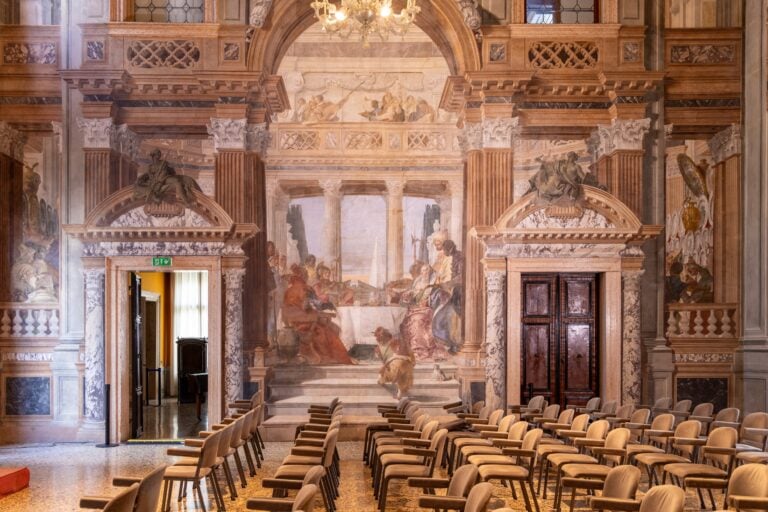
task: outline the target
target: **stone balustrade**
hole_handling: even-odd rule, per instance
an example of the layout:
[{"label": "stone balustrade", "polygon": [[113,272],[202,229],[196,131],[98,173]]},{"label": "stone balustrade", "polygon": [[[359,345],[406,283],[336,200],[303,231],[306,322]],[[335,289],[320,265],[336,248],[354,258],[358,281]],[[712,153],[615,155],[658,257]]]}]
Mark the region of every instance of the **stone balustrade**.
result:
[{"label": "stone balustrade", "polygon": [[57,338],[59,334],[59,314],[58,305],[52,304],[29,305],[23,304],[0,304],[0,339],[5,338]]},{"label": "stone balustrade", "polygon": [[666,335],[670,340],[681,339],[734,339],[738,337],[738,327],[737,322],[739,309],[737,304],[670,304],[666,313]]}]

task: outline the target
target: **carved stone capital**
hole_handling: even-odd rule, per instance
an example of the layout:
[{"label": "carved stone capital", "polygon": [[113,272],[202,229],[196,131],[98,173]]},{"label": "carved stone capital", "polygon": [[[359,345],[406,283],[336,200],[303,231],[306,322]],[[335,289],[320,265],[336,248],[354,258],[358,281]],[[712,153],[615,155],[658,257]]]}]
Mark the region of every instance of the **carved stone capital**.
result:
[{"label": "carved stone capital", "polygon": [[404,180],[390,179],[386,181],[387,192],[390,197],[395,197],[403,195],[403,191],[405,187],[406,182]]},{"label": "carved stone capital", "polygon": [[719,132],[707,142],[713,158],[713,164],[717,164],[725,161],[733,156],[741,154],[742,150],[742,142],[740,125],[735,124]]},{"label": "carved stone capital", "polygon": [[227,269],[222,271],[223,279],[224,277],[225,288],[227,295],[227,299],[237,300],[235,297],[230,297],[230,293],[240,293],[242,290],[245,273],[245,269],[239,268]]},{"label": "carved stone capital", "polygon": [[139,151],[141,143],[141,138],[134,132],[130,130],[127,124],[122,124],[117,127],[114,132],[114,142],[113,146],[116,151],[128,157],[133,161],[137,161],[139,156]]},{"label": "carved stone capital", "polygon": [[248,151],[255,152],[261,155],[262,159],[266,158],[267,150],[271,136],[266,123],[261,123],[257,124],[248,124],[246,128],[246,150]]},{"label": "carved stone capital", "polygon": [[327,179],[325,180],[320,180],[319,184],[323,191],[325,197],[332,198],[341,198],[341,193],[342,179]]},{"label": "carved stone capital", "polygon": [[88,149],[111,149],[115,130],[114,122],[112,118],[87,118],[77,117],[77,123],[83,135],[83,148]]},{"label": "carved stone capital", "polygon": [[482,21],[477,4],[475,0],[455,0],[461,13],[465,24],[470,30],[475,31],[480,29]]},{"label": "carved stone capital", "polygon": [[519,117],[512,118],[491,118],[483,121],[483,148],[511,149],[516,134],[518,130]]},{"label": "carved stone capital", "polygon": [[214,147],[216,151],[227,150],[245,150],[246,146],[247,130],[246,131],[247,120],[244,118],[240,119],[220,118],[211,118],[211,122],[207,126],[208,134],[213,137]]},{"label": "carved stone capital", "polygon": [[9,156],[20,162],[23,161],[23,148],[26,141],[26,136],[5,122],[3,120],[0,124],[0,152]]},{"label": "carved stone capital", "polygon": [[251,2],[252,7],[249,18],[249,25],[257,29],[261,29],[264,25],[273,4],[273,0],[255,0]]},{"label": "carved stone capital", "polygon": [[506,272],[502,271],[492,270],[494,271],[487,271],[485,275],[486,279],[487,292],[489,295],[494,294],[499,294],[504,293],[505,287],[504,289],[505,284]]},{"label": "carved stone capital", "polygon": [[632,119],[628,120],[614,119],[610,125],[599,125],[596,134],[596,138],[591,145],[590,149],[595,153],[596,160],[620,150],[639,151],[643,149],[643,141],[650,128],[650,118]]},{"label": "carved stone capital", "polygon": [[464,127],[463,133],[460,137],[460,144],[461,148],[464,153],[475,150],[481,150],[483,146],[483,123],[466,123]]}]

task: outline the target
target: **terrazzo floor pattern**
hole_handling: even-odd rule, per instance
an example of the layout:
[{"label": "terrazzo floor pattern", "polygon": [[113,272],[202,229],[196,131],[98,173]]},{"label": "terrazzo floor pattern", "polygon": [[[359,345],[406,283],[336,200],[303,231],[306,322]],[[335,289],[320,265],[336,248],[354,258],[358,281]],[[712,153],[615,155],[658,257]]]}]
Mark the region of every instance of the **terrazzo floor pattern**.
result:
[{"label": "terrazzo floor pattern", "polygon": [[[141,476],[160,464],[172,462],[173,458],[166,456],[167,445],[124,445],[109,449],[99,449],[90,444],[20,445],[0,447],[0,467],[27,466],[31,472],[30,488],[0,500],[0,512],[32,511],[61,512],[82,510],[77,506],[81,495],[113,495],[115,491],[109,484],[113,476]],[[372,496],[370,474],[361,461],[362,442],[347,442],[339,444],[342,472],[340,497],[337,501],[337,512],[365,512],[378,510]],[[239,497],[233,502],[224,494],[228,511],[246,510],[245,503],[248,497],[271,496],[271,491],[260,487],[260,478],[272,475],[284,456],[289,453],[291,443],[268,443],[266,453],[266,460],[255,478],[249,479],[247,489],[238,488]],[[397,483],[391,487],[387,512],[412,512],[425,510],[418,507],[417,500],[422,491]],[[508,488],[496,484],[489,511],[509,506],[514,510],[525,510],[522,500],[514,501]],[[187,501],[177,503],[174,496],[172,511],[202,510],[189,492]],[[690,493],[686,511],[700,510]],[[542,512],[552,509],[552,501],[540,502]],[[581,501],[575,510],[584,511],[588,510]],[[321,505],[315,510],[324,511]],[[227,489],[222,479],[222,489]]]}]

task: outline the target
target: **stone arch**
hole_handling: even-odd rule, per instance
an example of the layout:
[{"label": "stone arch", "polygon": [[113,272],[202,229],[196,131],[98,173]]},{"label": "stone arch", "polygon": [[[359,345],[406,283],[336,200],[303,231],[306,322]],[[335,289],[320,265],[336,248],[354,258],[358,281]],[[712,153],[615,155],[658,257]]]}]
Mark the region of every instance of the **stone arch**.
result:
[{"label": "stone arch", "polygon": [[[480,56],[474,35],[464,22],[455,0],[423,0],[419,4],[422,12],[417,16],[416,25],[426,32],[439,48],[447,61],[452,75],[459,75],[480,69]],[[281,0],[275,3],[264,28],[256,31],[248,53],[248,69],[253,70],[260,70],[269,75],[276,74],[285,52],[297,37],[316,21],[309,0]]]}]

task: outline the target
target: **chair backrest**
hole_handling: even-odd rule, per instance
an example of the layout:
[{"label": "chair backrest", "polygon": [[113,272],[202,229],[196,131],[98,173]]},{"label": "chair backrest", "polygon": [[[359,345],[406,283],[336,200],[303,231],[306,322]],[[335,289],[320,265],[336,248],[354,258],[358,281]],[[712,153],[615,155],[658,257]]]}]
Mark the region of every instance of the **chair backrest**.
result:
[{"label": "chair backrest", "polygon": [[492,412],[488,418],[488,425],[490,425],[494,426],[498,425],[501,419],[504,414],[504,410],[502,409],[497,409],[493,411]]},{"label": "chair backrest", "polygon": [[492,413],[493,409],[490,405],[486,406],[483,406],[480,410],[478,414],[479,419],[487,419],[490,415]]},{"label": "chair backrest", "polygon": [[469,494],[464,508],[464,512],[485,512],[492,495],[493,485],[486,482],[477,484],[473,487]]},{"label": "chair backrest", "polygon": [[691,415],[701,417],[710,417],[713,415],[714,407],[715,406],[711,403],[706,402],[702,403],[696,405],[693,409]]},{"label": "chair backrest", "polygon": [[141,479],[134,507],[135,512],[152,511],[157,510],[162,486],[163,482],[163,478],[167,465],[163,465],[158,467]]},{"label": "chair backrest", "polygon": [[631,465],[620,465],[610,469],[605,479],[602,496],[607,498],[628,499],[634,499],[638,488],[641,475],[640,469]]},{"label": "chair backrest", "polygon": [[430,444],[430,449],[436,451],[436,455],[431,461],[431,470],[434,471],[434,468],[442,462],[443,458],[446,441],[448,430],[446,429],[439,429],[435,434]]},{"label": "chair backrest", "polygon": [[292,507],[292,511],[313,512],[314,510],[314,502],[318,490],[318,486],[314,484],[311,484],[304,486],[300,489],[295,498]]},{"label": "chair backrest", "polygon": [[692,401],[687,399],[685,400],[681,400],[676,403],[673,409],[676,412],[681,412],[686,413],[690,411],[692,405]]},{"label": "chair backrest", "polygon": [[[675,416],[669,413],[664,413],[659,415],[654,418],[651,424],[651,430],[662,431],[669,431],[672,429],[675,422]],[[651,435],[651,439],[665,441],[666,438],[655,438]]]},{"label": "chair backrest", "polygon": [[431,439],[438,428],[439,424],[438,420],[432,420],[425,424],[420,437],[423,440]]},{"label": "chair backrest", "polygon": [[760,464],[745,464],[733,470],[728,487],[728,496],[768,497],[768,465]]},{"label": "chair backrest", "polygon": [[527,408],[532,409],[541,410],[544,408],[545,398],[543,395],[538,395],[530,399],[528,403]]},{"label": "chair backrest", "polygon": [[642,500],[639,512],[683,512],[685,497],[685,492],[679,487],[672,485],[659,485],[651,488],[646,494]]},{"label": "chair backrest", "polygon": [[740,408],[726,408],[719,411],[715,416],[714,422],[721,421],[735,423],[739,421],[740,417]]},{"label": "chair backrest", "polygon": [[542,418],[547,419],[554,419],[558,416],[560,408],[560,404],[554,404],[547,406],[544,410],[542,414]]},{"label": "chair backrest", "polygon": [[250,410],[245,414],[243,419],[243,423],[240,434],[242,440],[246,441],[250,438],[251,434],[251,427],[253,420],[254,410]]},{"label": "chair backrest", "polygon": [[478,401],[473,404],[471,408],[471,412],[476,414],[480,412],[485,405],[485,401]]},{"label": "chair backrest", "polygon": [[630,404],[626,404],[618,407],[615,413],[615,417],[620,418],[629,418],[634,410],[634,405]]},{"label": "chair backrest", "polygon": [[420,411],[416,418],[413,422],[414,428],[417,431],[423,431],[425,424],[430,420],[430,416]]},{"label": "chair backrest", "polygon": [[768,413],[764,412],[754,412],[745,416],[741,427],[740,438],[740,442],[762,449],[765,449],[765,435],[757,433],[751,433],[746,430],[749,428],[757,428],[764,429],[768,428]]},{"label": "chair backrest", "polygon": [[459,497],[466,497],[476,481],[479,472],[478,467],[472,464],[466,464],[456,469],[451,479],[446,492],[446,496]]},{"label": "chair backrest", "polygon": [[508,432],[508,440],[522,440],[529,426],[527,422],[523,421],[518,421],[511,426]]},{"label": "chair backrest", "polygon": [[217,444],[217,456],[222,457],[226,456],[230,448],[231,442],[231,437],[234,432],[234,424],[229,424],[220,430],[219,441]]},{"label": "chair backrest", "polygon": [[599,410],[599,409],[601,402],[601,398],[599,397],[594,397],[590,399],[589,399],[584,408],[586,413],[590,413]]},{"label": "chair backrest", "polygon": [[630,417],[629,423],[639,424],[643,424],[647,423],[650,417],[651,411],[646,408],[642,409],[638,409],[633,412]]},{"label": "chair backrest", "polygon": [[610,400],[603,403],[603,404],[600,410],[601,413],[611,414],[615,414],[618,403],[616,400]]},{"label": "chair backrest", "polygon": [[[687,420],[682,422],[675,428],[674,437],[690,439],[699,437],[701,432],[701,423],[697,420]],[[677,445],[675,447],[682,456],[691,457],[695,448],[695,446],[687,444]]]},{"label": "chair backrest", "polygon": [[592,423],[588,428],[586,432],[586,438],[591,439],[604,439],[609,429],[610,425],[608,421],[604,420],[599,420]]},{"label": "chair backrest", "polygon": [[323,465],[326,469],[330,467],[333,463],[334,456],[339,433],[340,431],[338,428],[333,430],[329,431],[324,442],[324,447],[325,451],[323,459]]},{"label": "chair backrest", "polygon": [[588,428],[590,418],[589,414],[584,413],[579,415],[574,418],[571,424],[570,430],[579,431],[584,431]]},{"label": "chair backrest", "polygon": [[133,512],[135,503],[139,489],[139,484],[135,483],[122,491],[110,500],[102,510],[108,512]]},{"label": "chair backrest", "polygon": [[[720,427],[711,431],[707,437],[706,446],[718,448],[735,448],[738,438],[738,432],[733,427]],[[707,453],[705,449],[705,457],[719,466],[723,468],[728,467],[732,461],[732,456],[725,454],[717,454]]]},{"label": "chair backrest", "polygon": [[530,430],[526,433],[523,439],[521,447],[524,450],[531,450],[536,452],[538,446],[543,434],[543,430],[538,428]]},{"label": "chair backrest", "polygon": [[575,409],[567,409],[559,413],[557,420],[557,424],[572,424],[575,413]]},{"label": "chair backrest", "polygon": [[312,484],[319,486],[321,478],[325,475],[325,469],[320,465],[315,465],[310,468],[306,473],[303,479],[302,484],[304,486]]},{"label": "chair backrest", "polygon": [[230,424],[231,431],[230,443],[230,447],[234,448],[238,448],[241,444],[241,438],[240,434],[243,426],[243,417],[240,417]]},{"label": "chair backrest", "polygon": [[[198,474],[202,468],[210,468],[215,464],[217,459],[220,440],[220,438],[223,434],[223,429],[215,432],[203,440],[203,443],[201,447],[201,451],[196,469],[196,476],[195,480],[199,480]],[[232,432],[234,435],[234,430]]]},{"label": "chair backrest", "polygon": [[[604,447],[614,449],[626,449],[631,433],[629,429],[625,428],[616,428],[607,434]],[[612,462],[616,464],[621,464],[624,460],[624,456],[611,454],[604,455],[604,459]]]},{"label": "chair backrest", "polygon": [[513,424],[519,420],[519,416],[516,414],[511,414],[504,416],[501,420],[498,425],[498,432],[508,432],[510,428]]}]

